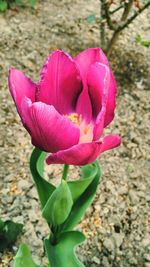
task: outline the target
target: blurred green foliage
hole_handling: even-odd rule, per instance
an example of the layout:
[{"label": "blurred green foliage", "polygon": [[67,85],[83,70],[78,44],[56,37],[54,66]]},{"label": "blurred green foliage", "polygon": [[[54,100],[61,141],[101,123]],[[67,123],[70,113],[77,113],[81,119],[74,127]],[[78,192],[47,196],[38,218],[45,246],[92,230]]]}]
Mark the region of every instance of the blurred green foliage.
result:
[{"label": "blurred green foliage", "polygon": [[15,5],[18,6],[23,6],[28,5],[32,7],[34,7],[37,1],[38,0],[0,0],[0,12],[4,12],[8,9]]},{"label": "blurred green foliage", "polygon": [[91,23],[96,22],[96,17],[93,13],[92,15],[89,15],[86,19],[88,23]]},{"label": "blurred green foliage", "polygon": [[12,245],[13,245],[16,240],[18,235],[21,233],[23,226],[22,224],[18,223],[14,223],[13,221],[9,220],[5,221],[5,222],[0,219],[0,252],[1,252]]},{"label": "blurred green foliage", "polygon": [[142,46],[149,47],[150,47],[150,41],[147,41],[143,40],[143,38],[139,35],[137,35],[136,38],[136,42],[142,45]]},{"label": "blurred green foliage", "polygon": [[40,267],[36,264],[35,264],[32,258],[32,256],[28,247],[26,244],[21,244],[17,253],[15,257],[14,258],[14,262],[13,267]]}]

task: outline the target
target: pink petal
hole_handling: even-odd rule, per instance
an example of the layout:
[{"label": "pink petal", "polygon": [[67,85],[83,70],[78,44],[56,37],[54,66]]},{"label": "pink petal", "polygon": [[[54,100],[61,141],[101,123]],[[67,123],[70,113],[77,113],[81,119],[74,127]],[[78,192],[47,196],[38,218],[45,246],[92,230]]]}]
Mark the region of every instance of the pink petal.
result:
[{"label": "pink petal", "polygon": [[106,136],[103,140],[103,142],[96,142],[80,144],[74,146],[66,150],[62,151],[60,151],[49,156],[48,157],[46,160],[47,164],[63,164],[80,165],[78,166],[89,164],[96,160],[96,159],[100,154],[106,150],[107,150],[111,149],[120,145],[120,141],[121,141],[119,136],[111,135],[110,136]]},{"label": "pink petal", "polygon": [[89,123],[91,121],[92,117],[92,108],[91,101],[89,95],[87,86],[85,85],[83,90],[79,96],[77,102],[76,108],[76,112],[80,115],[82,115],[82,118],[87,122],[85,123]]},{"label": "pink petal", "polygon": [[93,117],[95,117],[96,118],[104,105],[106,106],[107,102],[109,88],[110,82],[110,72],[108,66],[105,65],[100,63],[96,63],[92,65],[91,64],[87,77],[87,81],[89,93],[91,100],[93,112]]},{"label": "pink petal", "polygon": [[37,96],[37,100],[53,106],[62,114],[67,114],[75,110],[76,101],[82,89],[82,85],[80,75],[75,63],[71,57],[67,54],[62,51],[57,50],[50,55],[47,60],[42,70],[41,75],[41,80],[39,83],[39,90]]},{"label": "pink petal", "polygon": [[14,68],[11,68],[9,71],[8,83],[9,85],[10,92],[13,98],[16,105],[17,110],[20,116],[21,116],[22,113],[21,108],[22,99],[26,96],[27,97],[33,102],[35,101],[36,83],[35,85],[29,78],[25,76],[23,72]]},{"label": "pink petal", "polygon": [[82,79],[86,79],[87,73],[91,64],[95,64],[93,63],[98,62],[105,64],[105,65],[109,65],[107,58],[103,52],[100,48],[89,48],[85,50],[77,55],[74,59],[80,71],[80,72]]},{"label": "pink petal", "polygon": [[32,138],[32,143],[36,146],[45,151],[50,152],[55,152],[66,149],[78,143],[80,133],[79,128],[68,119],[61,115],[56,111],[54,107],[41,102],[36,102],[33,105],[29,99],[25,98],[22,104],[23,112],[23,119],[25,123],[25,126],[30,134]]},{"label": "pink petal", "polygon": [[108,150],[112,149],[119,146],[121,143],[121,137],[118,135],[107,135],[109,136],[105,136],[103,139],[103,143],[101,149],[101,153]]},{"label": "pink petal", "polygon": [[80,74],[82,78],[84,86],[83,90],[78,99],[76,110],[78,114],[82,114],[83,118],[85,118],[85,119],[87,123],[90,122],[90,121],[92,117],[92,110],[91,103],[89,95],[87,88],[87,74],[91,65],[92,64],[96,62],[100,62],[105,64],[108,65],[108,61],[105,55],[101,49],[99,48],[89,48],[77,55],[74,60],[75,60],[77,66],[80,71]]},{"label": "pink petal", "polygon": [[104,128],[104,123],[106,111],[106,107],[104,105],[101,110],[96,119],[93,131],[93,139],[94,141],[99,140],[100,137],[102,136]]},{"label": "pink petal", "polygon": [[114,114],[116,106],[116,102],[117,86],[116,81],[112,71],[110,69],[110,84],[109,89],[107,102],[106,111],[104,126],[105,127],[109,124],[110,124],[114,117]]},{"label": "pink petal", "polygon": [[95,124],[93,132],[93,140],[98,140],[102,134],[104,127],[105,116],[107,111],[106,107],[107,103],[109,86],[110,76],[110,74],[109,67],[103,64],[99,63],[94,63],[89,69],[89,71],[87,77],[87,81],[89,88],[89,92],[92,104],[93,112],[93,118],[95,118]]},{"label": "pink petal", "polygon": [[99,138],[102,133],[103,128],[104,128],[113,120],[114,116],[115,107],[116,95],[116,86],[114,78],[112,72],[109,67],[103,64],[99,63],[96,63],[90,66],[87,77],[87,81],[89,88],[89,94],[91,99],[93,111],[93,117],[96,118],[95,126],[94,131],[94,140],[100,139]]}]

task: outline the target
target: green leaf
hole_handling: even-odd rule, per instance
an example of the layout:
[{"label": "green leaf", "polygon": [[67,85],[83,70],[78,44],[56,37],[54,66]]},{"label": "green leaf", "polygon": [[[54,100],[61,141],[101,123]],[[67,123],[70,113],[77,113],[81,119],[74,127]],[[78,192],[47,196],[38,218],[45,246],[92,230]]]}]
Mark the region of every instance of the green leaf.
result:
[{"label": "green leaf", "polygon": [[2,12],[6,11],[8,7],[7,2],[8,1],[0,0],[0,11]]},{"label": "green leaf", "polygon": [[92,165],[88,165],[88,168],[84,169],[83,172],[84,173],[83,178],[75,181],[69,181],[68,184],[70,190],[72,195],[72,198],[74,202],[82,195],[89,185],[93,180],[94,179],[96,174],[97,174],[97,169],[92,167]]},{"label": "green leaf", "polygon": [[4,226],[4,222],[0,219],[0,232],[3,230]]},{"label": "green leaf", "polygon": [[34,7],[37,1],[38,0],[27,0],[29,1],[29,5],[32,7]]},{"label": "green leaf", "polygon": [[14,260],[13,267],[40,267],[36,264],[35,264],[32,258],[31,254],[27,245],[25,244],[21,244],[17,253],[15,257],[14,256]]},{"label": "green leaf", "polygon": [[55,189],[55,186],[45,180],[43,177],[44,159],[45,161],[46,154],[47,153],[43,152],[37,148],[35,148],[32,153],[31,155],[30,162],[30,168],[32,176],[36,186],[39,197],[41,204],[41,205],[43,209],[47,201]]},{"label": "green leaf", "polygon": [[84,235],[80,232],[76,231],[69,231],[71,232],[66,232],[61,234],[59,241],[56,245],[52,245],[48,239],[45,240],[45,245],[46,251],[49,261],[51,267],[85,267],[78,259],[75,253],[75,249],[77,245],[84,241],[85,239]]},{"label": "green leaf", "polygon": [[14,244],[15,240],[16,242],[17,236],[21,233],[23,226],[24,225],[17,223],[12,222],[14,221],[8,220],[4,222],[1,219],[0,221],[0,252]]},{"label": "green leaf", "polygon": [[93,164],[87,165],[83,167],[82,166],[83,176],[90,176],[93,171],[94,173],[94,169],[96,170],[94,179],[93,180],[89,185],[82,195],[80,196],[74,204],[70,213],[67,219],[64,223],[61,228],[62,231],[67,231],[72,230],[81,219],[86,211],[86,210],[92,202],[96,193],[97,187],[98,186],[101,175],[100,167],[99,166],[97,161],[96,160]]},{"label": "green leaf", "polygon": [[88,23],[92,23],[96,21],[96,16],[94,15],[89,15],[86,19]]},{"label": "green leaf", "polygon": [[139,35],[137,35],[136,38],[136,42],[142,45],[142,46],[149,47],[150,47],[150,41],[144,41],[142,37]]},{"label": "green leaf", "polygon": [[23,1],[21,0],[15,0],[15,4],[19,6],[23,4]]},{"label": "green leaf", "polygon": [[67,182],[63,180],[62,182],[56,189],[52,194],[46,204],[42,212],[43,217],[47,220],[47,222],[55,226],[62,224],[67,218],[71,210],[73,203],[72,196],[69,188]]}]

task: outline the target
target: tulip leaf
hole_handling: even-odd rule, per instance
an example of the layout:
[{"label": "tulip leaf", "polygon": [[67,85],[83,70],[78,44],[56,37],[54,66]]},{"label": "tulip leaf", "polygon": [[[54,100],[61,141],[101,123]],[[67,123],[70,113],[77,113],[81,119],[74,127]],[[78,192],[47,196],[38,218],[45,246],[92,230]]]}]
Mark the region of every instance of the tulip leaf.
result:
[{"label": "tulip leaf", "polygon": [[[75,181],[69,181],[68,184],[70,190],[72,195],[72,198],[74,202],[82,195],[89,185],[93,180],[94,179],[96,174],[97,174],[97,169],[92,167],[93,166],[89,166],[88,168],[89,172],[84,175],[83,174],[83,178]],[[88,178],[87,176],[88,174]]]},{"label": "tulip leaf", "polygon": [[81,243],[85,240],[85,236],[80,232],[76,231],[69,231],[71,232],[66,232],[62,233],[59,239],[58,243],[57,243],[54,245],[51,244],[49,239],[46,239],[45,241],[45,245],[46,251],[49,261],[51,267],[67,267],[65,266],[72,267],[85,267],[78,259],[75,253],[75,249],[77,245]]},{"label": "tulip leaf", "polygon": [[28,0],[30,6],[33,7],[34,7],[37,1],[38,0]]},{"label": "tulip leaf", "polygon": [[23,225],[19,223],[16,223],[10,220],[5,221],[5,222],[1,220],[0,221],[0,252],[14,244],[15,240],[16,242],[17,236],[21,233],[23,226]]},{"label": "tulip leaf", "polygon": [[3,232],[4,224],[5,226],[4,220],[3,222],[0,218],[0,234],[2,230]]},{"label": "tulip leaf", "polygon": [[13,267],[40,267],[39,265],[35,264],[33,260],[29,249],[27,245],[25,244],[21,244],[17,253],[15,257],[14,256],[14,260]]},{"label": "tulip leaf", "polygon": [[57,187],[48,200],[42,212],[43,217],[47,220],[47,222],[54,226],[56,226],[62,224],[67,218],[71,210],[73,203],[72,196],[70,190],[66,181],[62,180],[62,183]]},{"label": "tulip leaf", "polygon": [[0,11],[3,12],[7,10],[8,6],[7,1],[4,0],[0,0]]},{"label": "tulip leaf", "polygon": [[97,187],[98,186],[101,175],[100,167],[99,166],[97,161],[96,160],[93,164],[87,165],[83,167],[82,166],[83,175],[85,178],[88,174],[90,176],[93,171],[96,170],[94,179],[93,180],[89,185],[82,195],[78,198],[74,204],[70,213],[70,214],[67,219],[64,223],[61,228],[62,231],[67,231],[72,230],[81,219],[83,216],[86,210],[92,202],[94,197],[96,193]]},{"label": "tulip leaf", "polygon": [[39,197],[41,204],[41,205],[43,209],[47,201],[55,189],[55,186],[50,183],[43,178],[43,175],[44,161],[47,153],[43,152],[37,148],[35,148],[32,153],[31,155],[30,162],[30,168],[32,176],[36,186]]}]

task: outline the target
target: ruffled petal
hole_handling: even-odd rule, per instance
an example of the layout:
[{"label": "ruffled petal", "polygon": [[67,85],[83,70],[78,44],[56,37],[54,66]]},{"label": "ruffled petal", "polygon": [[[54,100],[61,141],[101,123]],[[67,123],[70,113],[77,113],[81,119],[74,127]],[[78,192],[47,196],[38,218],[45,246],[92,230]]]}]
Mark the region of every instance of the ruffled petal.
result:
[{"label": "ruffled petal", "polygon": [[77,165],[81,166],[84,165],[89,164],[96,160],[96,159],[101,153],[105,151],[113,148],[119,146],[121,141],[119,136],[111,135],[105,137],[102,142],[96,142],[79,144],[72,147],[66,150],[57,152],[57,153],[52,154],[46,159],[46,163],[49,164],[62,164]]},{"label": "ruffled petal", "polygon": [[22,113],[21,106],[22,100],[25,96],[29,98],[33,102],[35,101],[36,85],[36,84],[32,82],[29,78],[25,76],[23,72],[14,68],[11,68],[9,71],[9,75],[8,79],[9,89],[11,94],[13,98],[18,112],[21,117],[22,117]]},{"label": "ruffled petal", "polygon": [[50,55],[47,60],[42,70],[41,75],[41,80],[39,83],[39,89],[37,95],[37,100],[53,106],[57,109],[56,110],[62,114],[67,114],[75,111],[76,102],[79,95],[82,89],[82,84],[79,72],[74,61],[69,55],[62,51],[57,50]]},{"label": "ruffled petal", "polygon": [[68,119],[57,112],[54,107],[41,102],[36,102],[33,105],[29,99],[25,98],[22,104],[23,114],[23,120],[27,129],[31,136],[33,145],[34,145],[42,150],[49,152],[55,152],[66,149],[78,143],[79,141],[80,133],[79,128]]},{"label": "ruffled petal", "polygon": [[82,79],[86,80],[87,73],[89,69],[90,65],[95,63],[98,62],[102,63],[106,65],[109,65],[107,58],[103,52],[100,48],[89,48],[85,50],[77,55],[74,59],[80,71],[80,72]]}]

